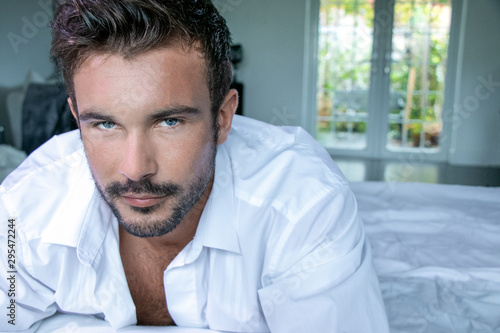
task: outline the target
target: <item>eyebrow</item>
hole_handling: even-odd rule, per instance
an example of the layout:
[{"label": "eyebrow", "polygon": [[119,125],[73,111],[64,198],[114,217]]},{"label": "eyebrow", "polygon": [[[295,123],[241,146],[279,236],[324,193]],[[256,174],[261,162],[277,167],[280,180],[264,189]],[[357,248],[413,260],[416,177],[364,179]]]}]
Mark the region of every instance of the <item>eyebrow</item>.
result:
[{"label": "eyebrow", "polygon": [[[200,109],[193,107],[181,105],[176,105],[166,109],[155,112],[147,117],[150,121],[167,118],[179,115],[199,115],[202,113]],[[88,109],[83,111],[79,116],[79,121],[99,120],[109,122],[116,123],[115,117],[107,115],[99,110],[92,109]]]},{"label": "eyebrow", "polygon": [[110,122],[115,123],[116,121],[114,117],[100,113],[99,111],[87,111],[87,110],[82,112],[82,113],[78,115],[78,119],[79,121],[98,120]]},{"label": "eyebrow", "polygon": [[170,107],[167,109],[158,111],[148,116],[149,121],[150,120],[155,120],[168,118],[173,116],[184,115],[196,115],[194,116],[201,115],[201,112],[202,113],[200,109],[188,106],[181,105],[177,105],[175,106]]}]

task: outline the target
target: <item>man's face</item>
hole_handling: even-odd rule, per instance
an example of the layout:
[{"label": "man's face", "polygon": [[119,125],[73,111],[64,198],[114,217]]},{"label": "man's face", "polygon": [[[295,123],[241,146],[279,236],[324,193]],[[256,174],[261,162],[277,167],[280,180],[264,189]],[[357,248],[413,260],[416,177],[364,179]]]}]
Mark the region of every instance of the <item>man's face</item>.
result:
[{"label": "man's face", "polygon": [[185,51],[179,48],[164,48],[151,51],[127,61],[116,54],[94,55],[87,59],[74,75],[75,96],[77,105],[72,105],[72,111],[78,113],[81,134],[91,172],[101,194],[112,209],[119,222],[129,233],[141,237],[161,236],[174,229],[198,200],[212,180],[217,142],[210,110],[211,106],[203,56],[197,50]]}]

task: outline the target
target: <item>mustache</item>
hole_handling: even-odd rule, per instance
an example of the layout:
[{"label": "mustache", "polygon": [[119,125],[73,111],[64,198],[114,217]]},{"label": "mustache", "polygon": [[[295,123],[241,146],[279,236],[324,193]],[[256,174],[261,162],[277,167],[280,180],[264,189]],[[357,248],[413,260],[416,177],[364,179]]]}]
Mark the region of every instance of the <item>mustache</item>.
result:
[{"label": "mustache", "polygon": [[176,195],[181,192],[181,187],[175,183],[169,182],[158,184],[153,183],[150,179],[144,179],[140,181],[133,181],[129,179],[124,183],[116,182],[110,183],[106,188],[107,194],[112,198],[120,197],[124,194],[151,194],[157,196],[171,196]]}]

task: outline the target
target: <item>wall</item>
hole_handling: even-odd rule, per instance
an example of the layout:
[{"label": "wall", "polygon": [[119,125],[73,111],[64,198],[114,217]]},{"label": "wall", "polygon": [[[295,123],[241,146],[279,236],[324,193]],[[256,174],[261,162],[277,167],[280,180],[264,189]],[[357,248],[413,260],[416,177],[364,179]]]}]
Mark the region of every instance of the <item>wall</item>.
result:
[{"label": "wall", "polygon": [[450,164],[471,165],[500,165],[500,57],[500,2],[496,0],[487,0],[473,1],[469,0],[464,3],[463,16],[465,23],[461,37],[460,55],[457,70],[457,82],[455,90],[455,98],[452,137],[449,158]]},{"label": "wall", "polygon": [[299,125],[302,99],[303,66],[304,46],[305,1],[263,0],[221,0],[214,2],[226,20],[231,31],[234,43],[241,43],[243,47],[244,59],[237,71],[237,78],[245,84],[245,96],[243,106],[245,115],[263,121],[279,125]]},{"label": "wall", "polygon": [[49,59],[49,55],[51,36],[49,27],[51,16],[51,0],[0,0],[0,7],[0,86],[5,87],[12,87],[20,85],[23,83],[29,70],[36,70],[43,76],[47,77],[53,74],[54,68]]},{"label": "wall", "polygon": [[[26,86],[28,73],[34,71],[39,74],[38,81],[49,77],[55,73],[54,65],[49,61],[49,55],[51,36],[49,26],[52,15],[51,6],[51,0],[0,0],[0,127],[4,128],[0,132],[0,143],[4,142],[21,149],[21,126],[22,118],[21,111],[23,99],[23,90]],[[9,106],[11,113],[7,113],[7,104]]]}]

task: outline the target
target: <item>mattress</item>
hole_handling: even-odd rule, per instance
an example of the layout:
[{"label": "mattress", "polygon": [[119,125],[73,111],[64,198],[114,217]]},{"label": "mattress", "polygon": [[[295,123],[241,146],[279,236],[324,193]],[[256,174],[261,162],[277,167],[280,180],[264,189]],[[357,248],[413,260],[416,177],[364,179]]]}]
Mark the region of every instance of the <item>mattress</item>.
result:
[{"label": "mattress", "polygon": [[353,183],[351,186],[358,200],[359,210],[372,247],[375,267],[379,280],[392,332],[500,332],[500,188],[492,188],[450,185],[437,185],[418,183]]}]

